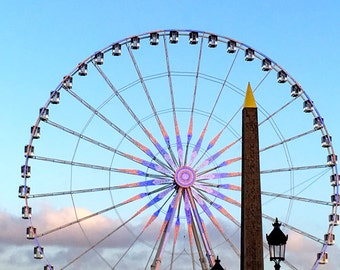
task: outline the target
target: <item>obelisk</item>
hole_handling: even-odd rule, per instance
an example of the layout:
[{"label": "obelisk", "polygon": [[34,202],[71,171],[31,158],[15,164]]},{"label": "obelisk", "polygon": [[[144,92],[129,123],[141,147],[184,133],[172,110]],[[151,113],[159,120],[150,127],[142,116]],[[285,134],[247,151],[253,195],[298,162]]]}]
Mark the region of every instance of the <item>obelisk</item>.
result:
[{"label": "obelisk", "polygon": [[242,115],[242,169],[241,204],[241,261],[240,270],[264,270],[263,259],[263,247],[262,224],[261,196],[260,175],[259,152],[258,119],[256,102],[249,82],[248,83]]}]

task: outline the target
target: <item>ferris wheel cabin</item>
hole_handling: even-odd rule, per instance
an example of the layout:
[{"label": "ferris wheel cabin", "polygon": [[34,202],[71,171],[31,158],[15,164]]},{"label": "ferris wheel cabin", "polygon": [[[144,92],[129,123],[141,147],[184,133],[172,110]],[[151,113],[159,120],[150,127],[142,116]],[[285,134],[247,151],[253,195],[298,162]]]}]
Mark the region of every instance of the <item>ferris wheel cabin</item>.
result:
[{"label": "ferris wheel cabin", "polygon": [[22,219],[28,219],[32,217],[32,208],[28,206],[24,206],[23,208],[22,206]]}]

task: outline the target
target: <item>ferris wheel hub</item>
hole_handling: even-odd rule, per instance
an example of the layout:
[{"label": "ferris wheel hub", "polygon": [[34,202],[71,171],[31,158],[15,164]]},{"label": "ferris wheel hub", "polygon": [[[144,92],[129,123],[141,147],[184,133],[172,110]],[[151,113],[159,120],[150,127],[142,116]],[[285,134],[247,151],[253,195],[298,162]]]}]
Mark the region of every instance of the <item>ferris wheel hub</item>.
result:
[{"label": "ferris wheel hub", "polygon": [[186,188],[192,186],[195,182],[196,178],[196,174],[193,168],[192,168],[188,166],[182,166],[177,169],[175,175],[175,182],[181,187]]}]

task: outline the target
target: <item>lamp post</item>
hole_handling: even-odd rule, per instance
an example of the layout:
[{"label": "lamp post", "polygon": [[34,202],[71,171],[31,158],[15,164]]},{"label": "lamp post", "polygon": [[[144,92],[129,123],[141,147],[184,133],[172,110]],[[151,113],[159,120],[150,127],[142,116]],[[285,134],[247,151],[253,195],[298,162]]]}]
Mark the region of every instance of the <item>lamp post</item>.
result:
[{"label": "lamp post", "polygon": [[220,260],[218,256],[217,257],[215,261],[215,265],[210,269],[213,270],[224,270],[224,269],[220,264]]},{"label": "lamp post", "polygon": [[274,261],[275,263],[274,268],[275,270],[279,270],[281,266],[280,267],[280,262],[285,260],[285,255],[286,245],[288,237],[288,235],[284,235],[280,228],[281,224],[282,223],[279,223],[277,217],[274,224],[273,222],[273,227],[274,227],[272,231],[269,235],[267,233],[266,237],[268,242],[270,255],[270,261]]}]

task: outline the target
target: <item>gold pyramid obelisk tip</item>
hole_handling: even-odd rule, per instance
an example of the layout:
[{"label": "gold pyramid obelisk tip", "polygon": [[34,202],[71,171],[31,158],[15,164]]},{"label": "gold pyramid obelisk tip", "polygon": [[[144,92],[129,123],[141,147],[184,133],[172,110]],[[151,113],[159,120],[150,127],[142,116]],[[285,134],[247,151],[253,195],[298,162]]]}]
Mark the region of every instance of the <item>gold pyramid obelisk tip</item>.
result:
[{"label": "gold pyramid obelisk tip", "polygon": [[244,108],[255,108],[257,107],[255,99],[253,93],[252,89],[249,82],[248,83],[248,84],[246,92],[244,104]]}]

